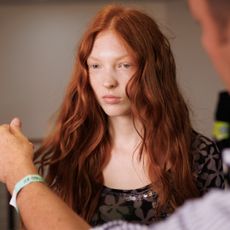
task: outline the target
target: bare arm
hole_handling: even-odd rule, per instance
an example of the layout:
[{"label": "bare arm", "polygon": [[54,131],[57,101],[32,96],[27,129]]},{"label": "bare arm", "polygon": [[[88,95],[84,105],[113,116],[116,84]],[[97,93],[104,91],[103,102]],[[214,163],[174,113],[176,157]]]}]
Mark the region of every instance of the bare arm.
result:
[{"label": "bare arm", "polygon": [[89,229],[90,227],[86,222],[77,215],[57,196],[47,187],[43,184],[39,183],[31,183],[22,190],[19,194],[17,200],[17,204],[19,208],[21,217],[24,224],[27,229],[32,230],[38,230],[42,229],[53,230],[58,229],[80,230]]},{"label": "bare arm", "polygon": [[[49,230],[62,229],[75,230],[79,229],[83,230],[91,227],[81,218],[76,214],[56,195],[44,184],[35,182],[37,183],[32,183],[24,187],[19,193],[17,197],[17,205],[23,222],[26,228],[30,230],[44,229]],[[25,176],[31,174],[37,174],[37,170],[33,164],[32,160],[33,150],[33,146],[24,135],[20,132],[20,122],[18,119],[14,119],[10,125],[4,125],[0,126],[0,181],[6,184],[8,190],[11,194],[15,185],[15,184]]]}]

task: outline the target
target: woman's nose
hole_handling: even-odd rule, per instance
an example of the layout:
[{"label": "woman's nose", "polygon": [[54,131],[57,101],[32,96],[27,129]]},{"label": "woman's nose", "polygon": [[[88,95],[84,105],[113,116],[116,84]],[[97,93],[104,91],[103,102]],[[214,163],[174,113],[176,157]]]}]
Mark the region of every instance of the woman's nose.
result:
[{"label": "woman's nose", "polygon": [[118,85],[118,82],[115,80],[108,80],[110,81],[107,80],[105,81],[104,81],[103,85],[104,87],[109,89],[114,88]]},{"label": "woman's nose", "polygon": [[108,72],[106,73],[107,77],[105,77],[103,84],[104,87],[109,89],[117,87],[118,83],[118,82],[114,73]]}]

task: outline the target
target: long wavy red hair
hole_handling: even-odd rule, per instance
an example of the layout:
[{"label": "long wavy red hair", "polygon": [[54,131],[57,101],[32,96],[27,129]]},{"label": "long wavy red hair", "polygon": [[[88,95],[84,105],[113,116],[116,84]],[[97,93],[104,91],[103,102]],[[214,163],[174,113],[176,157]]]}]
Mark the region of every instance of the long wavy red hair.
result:
[{"label": "long wavy red hair", "polygon": [[178,88],[176,80],[176,72],[174,60],[169,43],[153,19],[140,11],[119,6],[110,5],[101,10],[89,26],[82,39],[78,49],[74,71],[52,133],[45,139],[41,147],[35,154],[35,162],[39,164],[40,172],[45,175],[49,186],[73,208],[77,213],[90,222],[97,206],[103,183],[103,177],[102,172],[110,158],[111,146],[111,139],[108,129],[108,119],[96,100],[89,81],[87,62],[96,38],[100,32],[111,29],[135,52],[139,65],[137,73],[132,77],[127,86],[126,91],[131,103],[131,111],[133,119],[140,121],[143,127],[142,144],[140,154],[144,151],[148,154],[149,162],[149,176],[153,183],[153,189],[158,192],[159,198],[158,212],[166,205],[172,211],[187,199],[198,196],[198,191],[191,171],[192,157],[190,153],[190,148],[192,136],[192,128],[190,122],[188,109]]}]

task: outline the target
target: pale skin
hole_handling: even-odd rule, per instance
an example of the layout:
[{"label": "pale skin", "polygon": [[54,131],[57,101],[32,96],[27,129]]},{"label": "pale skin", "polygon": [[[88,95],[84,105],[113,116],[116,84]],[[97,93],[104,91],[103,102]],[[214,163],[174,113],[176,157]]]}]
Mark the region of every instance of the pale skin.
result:
[{"label": "pale skin", "polygon": [[[137,64],[133,53],[113,31],[104,31],[96,39],[92,51],[88,60],[90,83],[95,93],[97,100],[109,118],[109,128],[113,141],[112,145],[111,158],[103,173],[105,186],[120,189],[136,189],[147,185],[151,183],[148,177],[147,168],[147,160],[144,156],[140,161],[138,158],[138,149],[141,139],[134,127],[130,112],[130,103],[126,95],[126,85],[137,69]],[[32,183],[24,188],[19,194],[17,198],[17,202],[23,222],[26,228],[31,229],[42,229],[45,223],[45,229],[78,229],[77,226],[81,229],[88,229],[89,225],[80,218],[60,199],[49,190],[48,187],[41,183]],[[0,166],[1,181],[6,183],[8,190],[12,193],[15,183],[28,174],[36,174],[37,171],[32,162],[32,157],[33,149],[31,144],[25,136],[21,133],[18,119],[14,119],[10,125],[2,125],[0,131],[1,139],[0,152],[3,165],[11,165],[12,168]],[[141,125],[136,121],[136,127],[141,134]],[[14,161],[19,162],[16,168]],[[56,216],[50,220],[52,215]],[[36,219],[36,224],[33,223]]]},{"label": "pale skin", "polygon": [[[52,229],[87,229],[90,227],[81,219],[59,198],[44,185],[39,183],[34,183],[24,188],[18,197],[17,202],[24,222],[28,229]],[[12,121],[10,125],[4,125],[0,126],[0,180],[5,184],[11,193],[15,183],[27,174],[35,173],[36,170],[32,163],[32,147],[28,140],[24,137],[19,128],[18,119]],[[221,44],[217,30],[216,24],[210,16],[205,0],[189,0],[192,13],[199,22],[203,31],[202,42],[217,70],[226,84],[227,88],[230,89],[230,69],[229,71],[230,53],[230,38],[225,44]],[[120,146],[120,141],[122,144],[122,135],[128,134],[124,131],[119,133],[119,137],[115,138],[117,144],[113,146],[115,151],[116,150],[115,146]],[[134,149],[134,144],[132,144],[137,136],[132,132],[130,140],[130,149]],[[116,123],[120,128],[126,120],[122,119]],[[118,184],[112,184],[106,179],[104,184],[112,187]],[[230,28],[228,27],[226,31],[229,35]],[[103,173],[107,179],[106,169]],[[117,131],[114,131],[114,138],[116,135]],[[132,184],[134,187],[140,185]],[[122,151],[117,151],[118,155]],[[111,128],[113,131],[113,127],[111,124]],[[140,171],[143,169],[140,166]]]},{"label": "pale skin", "polygon": [[[88,59],[90,82],[99,103],[109,118],[109,127],[113,142],[110,161],[103,172],[104,180],[104,185],[111,188],[122,189],[134,189],[143,187],[151,183],[147,171],[147,160],[145,156],[141,161],[137,158],[139,157],[138,146],[141,142],[141,139],[134,127],[130,112],[130,103],[126,95],[125,89],[128,82],[133,75],[137,70],[137,64],[133,52],[125,46],[123,41],[113,31],[109,30],[110,31],[101,32],[96,39],[91,53]],[[141,134],[141,126],[139,125],[139,131]]]}]

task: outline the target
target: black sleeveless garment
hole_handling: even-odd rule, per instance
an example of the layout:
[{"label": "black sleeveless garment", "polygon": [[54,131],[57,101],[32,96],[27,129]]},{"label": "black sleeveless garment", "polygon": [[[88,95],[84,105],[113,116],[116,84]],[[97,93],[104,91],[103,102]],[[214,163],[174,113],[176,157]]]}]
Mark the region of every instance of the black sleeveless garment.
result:
[{"label": "black sleeveless garment", "polygon": [[[155,208],[157,203],[157,193],[153,191],[150,185],[141,188],[132,190],[126,190],[114,189],[103,186],[97,209],[90,223],[93,226],[100,225],[113,220],[123,220],[134,223],[138,223],[148,225],[165,218],[170,215],[165,208],[157,217]],[[211,188],[224,188],[224,181],[221,156],[214,142],[201,134],[194,133],[193,143],[192,141],[191,151],[193,155],[193,166],[192,170],[195,176],[197,186],[201,194],[206,193]]]}]

